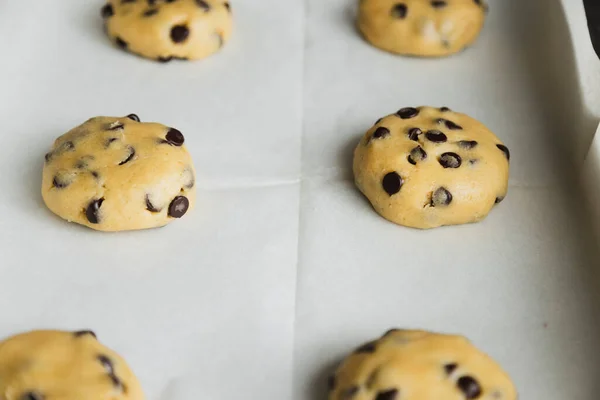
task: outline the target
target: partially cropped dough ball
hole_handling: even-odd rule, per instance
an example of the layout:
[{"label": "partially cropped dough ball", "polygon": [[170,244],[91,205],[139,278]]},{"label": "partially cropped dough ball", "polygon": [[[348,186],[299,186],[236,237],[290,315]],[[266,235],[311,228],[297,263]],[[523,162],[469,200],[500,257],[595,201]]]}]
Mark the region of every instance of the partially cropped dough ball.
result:
[{"label": "partially cropped dough ball", "polygon": [[46,154],[43,172],[42,193],[45,202],[49,209],[62,218],[100,231],[117,231],[143,229],[163,226],[184,215],[193,208],[195,200],[195,172],[190,155],[184,145],[184,136],[179,130],[156,123],[142,123],[134,113],[125,118],[99,117],[93,118],[56,139],[51,151]]},{"label": "partially cropped dough ball", "polygon": [[373,45],[384,50],[398,54],[420,56],[446,56],[460,51],[475,41],[483,27],[487,11],[487,6],[483,0],[361,0],[359,9],[358,26],[365,38]]},{"label": "partially cropped dough ball", "polygon": [[431,333],[423,331],[391,330],[378,340],[364,344],[347,357],[329,380],[329,400],[517,400],[517,394],[514,385],[509,377],[496,362],[473,346],[468,340],[463,337]]},{"label": "partially cropped dough ball", "polygon": [[138,380],[126,363],[118,354],[102,345],[91,331],[70,332],[58,331],[34,331],[15,336],[0,342],[0,399],[11,400],[143,400],[144,396]]},{"label": "partially cropped dough ball", "polygon": [[385,218],[400,225],[423,229],[476,222],[485,218],[493,207],[505,198],[508,188],[510,151],[485,125],[464,114],[454,112],[447,108],[420,107],[416,108],[408,107],[381,119],[368,131],[355,150],[353,167],[356,185],[370,201],[377,212]]},{"label": "partially cropped dough ball", "polygon": [[106,31],[115,44],[123,49],[141,56],[163,62],[175,59],[199,59],[204,58],[218,51],[230,37],[232,30],[231,6],[226,0],[110,0],[100,11],[105,22]]}]

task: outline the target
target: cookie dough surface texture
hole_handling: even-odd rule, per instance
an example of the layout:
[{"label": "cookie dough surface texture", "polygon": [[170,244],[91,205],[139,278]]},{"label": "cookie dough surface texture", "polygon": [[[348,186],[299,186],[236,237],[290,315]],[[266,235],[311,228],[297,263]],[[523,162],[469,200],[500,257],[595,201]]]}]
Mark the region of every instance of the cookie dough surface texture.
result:
[{"label": "cookie dough surface texture", "polygon": [[423,331],[391,330],[380,339],[364,344],[344,360],[335,373],[329,378],[329,400],[472,400],[517,400],[517,395],[515,387],[509,377],[496,362],[473,346],[468,340],[463,337],[431,333]]},{"label": "cookie dough surface texture", "polygon": [[483,0],[360,0],[358,23],[359,29],[367,40],[376,47],[397,54],[420,56],[446,56],[460,51],[475,41],[483,27],[487,11],[487,6]]},{"label": "cookie dough surface texture", "polygon": [[143,400],[144,396],[138,380],[126,363],[118,354],[102,345],[91,331],[72,332],[54,331],[34,331],[15,336],[0,342],[0,399],[9,400]]},{"label": "cookie dough surface texture", "polygon": [[110,0],[101,10],[107,33],[117,46],[141,56],[163,62],[175,59],[199,59],[204,58],[218,51],[230,37],[232,30],[232,16],[229,2],[221,0]]},{"label": "cookie dough surface texture", "polygon": [[184,136],[179,130],[156,123],[142,123],[136,115],[132,114],[127,117],[96,117],[73,129],[56,140],[50,152],[46,154],[43,171],[42,196],[49,209],[64,219],[101,231],[117,231],[143,229],[163,226],[184,215],[193,208],[195,201],[195,172],[190,155],[184,145]]},{"label": "cookie dough surface texture", "polygon": [[414,108],[408,107],[379,120],[366,134],[355,149],[353,167],[356,185],[372,204],[375,210],[386,219],[401,225],[422,229],[476,222],[485,218],[493,207],[505,198],[508,188],[510,151],[485,125],[464,114],[454,112],[445,107],[440,108],[424,107]]}]

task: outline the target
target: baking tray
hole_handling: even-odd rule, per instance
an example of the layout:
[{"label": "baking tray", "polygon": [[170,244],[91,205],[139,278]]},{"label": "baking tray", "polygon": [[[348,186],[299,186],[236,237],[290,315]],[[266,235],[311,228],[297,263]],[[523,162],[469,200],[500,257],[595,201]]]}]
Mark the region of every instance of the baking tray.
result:
[{"label": "baking tray", "polygon": [[[236,26],[234,37],[219,55],[200,62],[159,64],[121,53],[103,35],[98,12],[102,2],[77,0],[41,1],[0,3],[0,115],[4,142],[0,149],[0,336],[34,328],[95,329],[101,340],[121,353],[134,368],[151,400],[231,399],[324,399],[326,375],[348,350],[395,325],[464,334],[502,363],[515,380],[523,399],[594,399],[600,388],[596,375],[600,369],[597,282],[598,256],[578,176],[598,121],[593,108],[600,94],[589,90],[581,53],[571,43],[572,30],[584,21],[582,5],[576,0],[491,0],[488,24],[476,45],[453,58],[434,60],[396,57],[366,45],[354,28],[355,0],[238,0],[232,2]],[[398,227],[377,216],[351,183],[351,154],[356,142],[377,118],[409,105],[445,105],[482,120],[512,149],[510,193],[483,223],[424,232]],[[198,168],[199,205],[194,213],[164,229],[116,234],[99,233],[61,221],[44,208],[40,194],[42,159],[54,138],[93,115],[126,115],[131,113],[181,129]],[[575,13],[564,15],[562,5]]]}]

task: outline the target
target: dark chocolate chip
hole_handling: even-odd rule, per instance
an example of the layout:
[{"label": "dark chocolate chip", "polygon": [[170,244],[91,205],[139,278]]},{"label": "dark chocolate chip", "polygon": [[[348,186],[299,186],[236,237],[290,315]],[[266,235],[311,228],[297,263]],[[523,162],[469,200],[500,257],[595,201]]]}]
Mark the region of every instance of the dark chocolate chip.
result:
[{"label": "dark chocolate chip", "polygon": [[403,180],[400,175],[395,172],[390,172],[383,177],[382,183],[383,189],[391,196],[399,192],[403,184]]},{"label": "dark chocolate chip", "polygon": [[111,124],[108,129],[109,130],[118,130],[123,128],[124,126],[124,124],[120,122],[115,123],[117,124]]},{"label": "dark chocolate chip", "polygon": [[99,222],[99,211],[104,201],[104,197],[100,199],[95,199],[90,202],[85,211],[88,221],[93,224],[98,224]]},{"label": "dark chocolate chip", "polygon": [[160,212],[162,210],[160,209],[155,207],[152,203],[150,199],[149,194],[146,194],[145,199],[146,205],[146,209],[151,212],[156,213]]},{"label": "dark chocolate chip", "polygon": [[113,142],[118,141],[118,138],[113,138],[115,137],[111,138],[110,138],[106,140],[105,144],[105,148],[111,147],[110,146]]},{"label": "dark chocolate chip", "polygon": [[441,107],[439,110],[442,112],[446,112],[451,111],[450,108],[443,106],[445,107]]},{"label": "dark chocolate chip", "polygon": [[468,400],[476,399],[480,397],[482,393],[481,387],[477,381],[473,378],[469,376],[463,376],[458,379],[457,384],[458,388],[462,391]]},{"label": "dark chocolate chip", "polygon": [[407,107],[400,109],[397,113],[398,116],[403,119],[409,119],[415,117],[419,114],[419,110],[415,108],[411,107]]},{"label": "dark chocolate chip", "polygon": [[336,383],[336,379],[335,375],[330,375],[328,378],[327,383],[327,387],[329,391],[333,391],[335,389]]},{"label": "dark chocolate chip", "polygon": [[165,0],[166,3],[172,3],[176,1],[177,0]]},{"label": "dark chocolate chip", "polygon": [[441,206],[446,206],[450,204],[452,202],[453,198],[452,194],[446,189],[444,187],[440,187],[432,194],[431,203],[430,205],[434,207]]},{"label": "dark chocolate chip", "polygon": [[379,392],[375,398],[375,400],[394,400],[398,398],[399,392],[397,389],[393,389],[385,391]]},{"label": "dark chocolate chip", "polygon": [[124,40],[119,37],[116,37],[115,40],[115,44],[116,42],[117,46],[124,50],[127,49],[128,45]]},{"label": "dark chocolate chip", "polygon": [[340,395],[340,400],[349,400],[353,398],[359,392],[360,388],[357,386],[353,386],[351,387],[343,390]]},{"label": "dark chocolate chip", "polygon": [[30,391],[23,394],[19,399],[20,400],[44,400],[45,398],[43,395],[37,392]]},{"label": "dark chocolate chip", "polygon": [[425,160],[427,157],[427,153],[420,147],[422,146],[418,146],[414,148],[413,148],[407,158],[409,163],[416,165],[417,162]]},{"label": "dark chocolate chip", "polygon": [[182,133],[178,130],[174,128],[170,128],[165,137],[167,143],[174,146],[182,146],[184,143],[185,139]]},{"label": "dark chocolate chip", "polygon": [[390,131],[388,128],[382,127],[378,127],[375,131],[372,136],[372,139],[379,139],[384,138],[389,135],[390,135]]},{"label": "dark chocolate chip", "polygon": [[504,152],[505,155],[508,161],[509,160],[510,162],[510,153],[509,149],[505,146],[501,144],[496,144],[497,148]]},{"label": "dark chocolate chip", "polygon": [[129,147],[128,150],[128,156],[117,165],[123,165],[131,161],[134,157],[136,153],[135,149],[133,147]]},{"label": "dark chocolate chip", "polygon": [[104,19],[112,17],[114,14],[114,10],[112,5],[111,4],[107,4],[101,8],[101,15]]},{"label": "dark chocolate chip", "polygon": [[162,57],[158,57],[157,61],[162,62],[160,63],[165,63],[169,62],[173,60],[173,58],[172,56],[164,57],[160,56]]},{"label": "dark chocolate chip", "polygon": [[80,331],[77,331],[73,333],[75,337],[79,337],[89,335],[94,336],[92,337],[97,338],[96,334],[93,331],[89,330],[84,330]]},{"label": "dark chocolate chip", "polygon": [[45,161],[48,162],[51,160],[53,153],[51,152],[49,152],[45,154]]},{"label": "dark chocolate chip", "polygon": [[376,350],[376,343],[374,342],[369,342],[364,344],[355,350],[355,353],[374,353]]},{"label": "dark chocolate chip", "polygon": [[374,125],[375,125],[379,124],[382,120],[384,118],[379,118]]},{"label": "dark chocolate chip", "polygon": [[410,128],[408,132],[409,139],[414,141],[418,141],[418,137],[423,133],[421,129],[417,128]]},{"label": "dark chocolate chip", "polygon": [[175,25],[171,30],[170,36],[173,42],[176,43],[181,43],[186,41],[188,37],[190,32],[188,27],[185,25]]},{"label": "dark chocolate chip", "polygon": [[100,176],[98,172],[96,171],[92,171],[90,172],[93,177],[98,180]]},{"label": "dark chocolate chip", "polygon": [[174,218],[180,218],[184,216],[187,211],[189,207],[189,200],[184,196],[177,196],[172,201],[169,206],[168,215]]},{"label": "dark chocolate chip", "polygon": [[468,150],[472,149],[478,145],[478,142],[476,141],[468,141],[464,140],[457,142],[458,146],[464,149]]},{"label": "dark chocolate chip", "polygon": [[447,6],[447,2],[443,0],[433,0],[435,1],[431,1],[431,6],[435,8],[442,8]]},{"label": "dark chocolate chip", "polygon": [[130,114],[126,116],[128,117],[126,118],[128,118],[134,121],[139,122],[140,122],[140,118],[135,114]]},{"label": "dark chocolate chip", "polygon": [[426,138],[430,141],[436,143],[442,143],[447,141],[447,136],[443,133],[437,130],[429,130],[425,135]]},{"label": "dark chocolate chip", "polygon": [[112,361],[108,356],[104,355],[97,355],[97,360],[101,363],[108,375],[114,375],[114,365]]},{"label": "dark chocolate chip", "polygon": [[206,12],[210,11],[210,5],[204,0],[196,0],[196,4]]},{"label": "dark chocolate chip", "polygon": [[62,178],[57,175],[55,177],[54,175],[53,181],[52,183],[54,188],[61,189],[63,189],[69,186],[71,182],[70,181],[70,180]]},{"label": "dark chocolate chip", "polygon": [[109,378],[110,378],[114,386],[121,389],[122,390],[124,389],[124,385],[122,381],[113,373],[114,374],[109,374]]},{"label": "dark chocolate chip", "polygon": [[447,152],[443,154],[438,158],[438,162],[445,168],[458,168],[460,167],[462,163],[462,159],[461,158],[458,154],[451,152]]},{"label": "dark chocolate chip", "polygon": [[463,129],[462,126],[461,126],[457,124],[452,121],[444,119],[438,119],[437,122],[441,124],[445,124],[446,127],[451,130],[461,130]]},{"label": "dark chocolate chip", "polygon": [[391,12],[391,16],[394,18],[402,19],[406,18],[408,11],[408,10],[407,6],[403,3],[397,3],[392,7]]},{"label": "dark chocolate chip", "polygon": [[149,9],[145,11],[142,15],[144,17],[150,17],[155,15],[158,14],[159,10],[155,8],[153,9]]},{"label": "dark chocolate chip", "polygon": [[444,365],[444,369],[447,375],[451,375],[457,368],[459,366],[455,363],[452,363]]},{"label": "dark chocolate chip", "polygon": [[502,197],[497,197],[495,200],[495,204],[500,204],[504,199],[504,197],[500,196]]},{"label": "dark chocolate chip", "polygon": [[228,10],[226,11],[231,12],[231,7],[229,2],[225,2],[224,5],[224,7]]}]

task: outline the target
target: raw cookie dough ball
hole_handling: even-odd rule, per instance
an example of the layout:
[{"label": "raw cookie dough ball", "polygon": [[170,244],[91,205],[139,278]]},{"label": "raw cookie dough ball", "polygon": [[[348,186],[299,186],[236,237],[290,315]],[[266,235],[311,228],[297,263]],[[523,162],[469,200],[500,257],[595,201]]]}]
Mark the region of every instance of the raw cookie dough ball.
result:
[{"label": "raw cookie dough ball", "polygon": [[423,331],[391,330],[378,340],[363,345],[345,359],[336,372],[329,378],[330,400],[469,400],[516,400],[517,396],[516,390],[508,375],[488,356],[481,352],[463,337],[431,333]]},{"label": "raw cookie dough ball", "polygon": [[142,123],[134,113],[125,118],[96,117],[73,129],[56,140],[52,149],[46,156],[43,171],[42,195],[48,208],[62,218],[102,231],[117,231],[143,229],[164,226],[193,208],[195,200],[195,172],[190,155],[184,145],[184,137],[179,130],[156,123]]},{"label": "raw cookie dough ball", "polygon": [[504,199],[508,189],[509,164],[510,154],[508,148],[489,130],[482,124],[474,119],[446,108],[421,107],[417,108],[408,107],[381,119],[368,131],[355,150],[353,167],[356,185],[370,201],[377,212],[385,218],[400,225],[422,229],[476,222],[484,219],[493,207]]},{"label": "raw cookie dough ball", "polygon": [[419,56],[446,56],[460,51],[475,41],[483,27],[487,10],[484,0],[360,0],[358,26],[365,38],[376,47],[394,53]]},{"label": "raw cookie dough ball", "polygon": [[223,0],[110,0],[101,10],[108,35],[119,47],[144,57],[164,62],[174,59],[199,59],[204,58],[218,51],[230,37],[232,29],[232,20],[230,4]]},{"label": "raw cookie dough ball", "polygon": [[138,380],[123,359],[117,354],[99,343],[94,333],[90,331],[71,332],[55,331],[34,331],[9,338],[0,343],[0,398],[7,400],[143,400],[144,396]]}]

